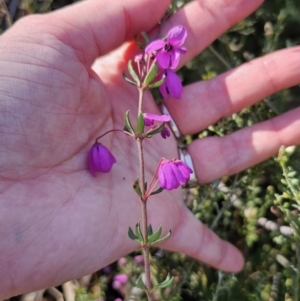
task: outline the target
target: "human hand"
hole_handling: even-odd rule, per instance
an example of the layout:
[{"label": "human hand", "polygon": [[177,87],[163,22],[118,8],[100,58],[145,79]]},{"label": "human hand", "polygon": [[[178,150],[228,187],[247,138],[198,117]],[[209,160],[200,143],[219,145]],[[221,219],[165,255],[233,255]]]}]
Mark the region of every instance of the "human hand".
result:
[{"label": "human hand", "polygon": [[[123,129],[123,114],[128,108],[135,117],[137,90],[122,80],[121,73],[133,51],[131,45],[124,45],[113,53],[109,53],[137,33],[152,29],[165,12],[169,1],[158,1],[156,6],[149,0],[116,1],[108,5],[101,1],[90,0],[47,15],[25,18],[0,37],[0,91],[1,169],[0,173],[1,203],[0,217],[1,227],[1,270],[0,298],[58,284],[94,271],[138,247],[127,236],[128,226],[134,226],[140,215],[139,202],[131,186],[138,173],[137,156],[134,141],[119,133],[109,135],[101,140],[111,150],[118,161],[110,173],[93,178],[87,170],[86,157],[95,137],[112,128]],[[254,61],[211,80],[186,87],[181,101],[167,100],[166,104],[183,133],[197,132],[223,116],[228,115],[282,88],[299,83],[300,74],[297,60],[299,48],[292,48]],[[273,123],[260,124],[224,138],[212,138],[196,141],[189,146],[198,178],[202,183],[241,170],[275,153],[281,144],[295,144],[300,140],[296,131],[298,110],[276,118]],[[165,191],[149,201],[149,220],[155,228],[162,224],[164,229],[172,229],[173,235],[161,247],[174,251],[182,252],[217,268],[232,271],[241,270],[243,262],[240,253],[228,243],[221,240],[192,216],[185,206],[180,191]],[[194,1],[169,19],[161,31],[165,32],[174,25],[181,24],[188,29],[189,35],[185,45],[188,51],[182,58],[182,65],[203,49],[225,30],[253,11],[262,1],[237,0],[230,4],[220,1]],[[145,142],[147,178],[151,176],[161,156],[171,158],[177,155],[175,139],[160,141],[158,137]],[[149,94],[144,111],[159,113]],[[260,82],[253,86],[260,69],[262,69]],[[212,156],[218,169],[214,169],[208,162]],[[91,65],[98,56],[102,56],[91,69]],[[279,144],[276,132],[283,137]],[[268,134],[268,146],[263,140]],[[275,124],[274,130],[269,130],[271,124]]]}]

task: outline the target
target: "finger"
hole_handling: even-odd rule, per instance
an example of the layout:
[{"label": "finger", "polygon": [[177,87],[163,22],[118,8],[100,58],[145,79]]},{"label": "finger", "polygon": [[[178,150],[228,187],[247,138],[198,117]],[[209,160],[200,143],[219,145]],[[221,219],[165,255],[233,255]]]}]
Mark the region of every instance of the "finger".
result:
[{"label": "finger", "polygon": [[[88,0],[68,7],[40,17],[33,17],[36,21],[32,23],[32,27],[47,32],[76,49],[79,57],[90,65],[99,56],[107,53],[142,31],[147,31],[156,25],[166,11],[171,0],[116,0],[112,1],[100,0]],[[39,23],[43,22],[42,27]]]},{"label": "finger", "polygon": [[165,247],[174,251],[183,253],[218,269],[230,272],[239,272],[243,267],[244,261],[240,251],[235,247],[229,243],[219,238],[214,232],[207,228],[187,210],[182,210],[182,214],[177,227],[173,229],[171,237]]},{"label": "finger", "polygon": [[276,52],[258,59],[251,61],[208,81],[199,82],[186,87],[181,100],[177,101],[170,99],[165,100],[170,112],[183,134],[195,133],[216,122],[223,117],[229,116],[245,107],[249,106],[269,95],[281,90],[295,85],[300,83],[300,60],[299,62],[300,47],[295,47]]},{"label": "finger", "polygon": [[189,150],[192,157],[198,180],[201,182],[209,182],[222,176],[233,174],[262,161],[277,153],[280,147],[294,145],[300,143],[300,108],[298,108],[272,119],[238,131],[224,137],[211,137],[197,140],[189,145]]},{"label": "finger", "polygon": [[191,59],[198,54],[209,45],[223,33],[235,24],[253,12],[264,0],[226,0],[202,1],[198,0],[190,3],[185,6],[169,19],[168,21],[162,29],[161,36],[163,36],[169,29],[175,25],[182,25],[187,28],[188,36],[184,45],[187,49],[187,53],[181,56],[181,66],[188,62]]}]

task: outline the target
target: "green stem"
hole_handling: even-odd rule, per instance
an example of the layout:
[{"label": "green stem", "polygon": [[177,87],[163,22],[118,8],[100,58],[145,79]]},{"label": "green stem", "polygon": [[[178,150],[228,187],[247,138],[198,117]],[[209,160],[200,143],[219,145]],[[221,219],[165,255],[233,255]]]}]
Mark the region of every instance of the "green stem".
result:
[{"label": "green stem", "polygon": [[[139,176],[140,181],[141,197],[142,221],[142,232],[144,239],[142,247],[143,251],[144,262],[145,274],[146,283],[145,284],[147,288],[147,292],[148,301],[154,301],[153,297],[151,280],[150,267],[150,248],[148,245],[148,234],[147,227],[148,229],[147,210],[147,204],[146,206],[147,199],[145,196],[146,193],[145,188],[145,171],[144,164],[143,147],[142,143],[144,139],[138,138],[135,140],[137,141],[138,153],[140,169],[140,178]],[[139,98],[138,117],[142,113],[143,93],[142,87],[139,91]]]}]

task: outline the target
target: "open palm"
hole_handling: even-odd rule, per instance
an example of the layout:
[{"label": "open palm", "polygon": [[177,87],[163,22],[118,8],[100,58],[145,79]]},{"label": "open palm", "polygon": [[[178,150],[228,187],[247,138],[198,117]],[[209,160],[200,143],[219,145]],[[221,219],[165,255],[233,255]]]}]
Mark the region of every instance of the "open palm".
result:
[{"label": "open palm", "polygon": [[[87,169],[87,154],[95,138],[110,129],[123,129],[123,113],[129,109],[134,119],[137,112],[137,90],[122,80],[121,73],[134,49],[129,44],[113,50],[138,32],[150,30],[162,16],[168,5],[169,0],[157,1],[156,6],[149,0],[116,1],[108,5],[101,1],[90,0],[44,16],[33,16],[22,20],[0,38],[0,130],[1,134],[0,151],[1,226],[0,263],[0,298],[61,283],[94,271],[138,247],[127,238],[128,226],[133,226],[140,218],[139,200],[131,186],[138,173],[136,143],[121,133],[112,133],[102,138],[102,142],[112,151],[117,161],[110,173],[93,178]],[[223,116],[228,115],[282,88],[299,82],[300,73],[294,62],[299,49],[295,48],[274,55],[239,68],[208,82],[195,84],[185,88],[182,100],[169,99],[165,102],[184,134],[196,132]],[[258,162],[273,154],[281,144],[298,143],[299,137],[294,130],[298,125],[299,112],[295,110],[268,123],[261,124],[233,134],[226,138],[213,138],[194,142],[190,147],[198,178],[203,182],[212,180],[222,175],[232,173]],[[162,224],[165,231],[172,229],[173,236],[161,246],[174,251],[183,252],[218,268],[237,272],[244,264],[240,253],[228,243],[221,240],[192,216],[184,205],[180,191],[165,192],[149,200],[149,220],[155,228]],[[194,1],[174,15],[161,29],[164,34],[172,25],[181,24],[188,29],[189,35],[186,45],[188,51],[182,64],[189,60],[229,27],[253,11],[261,1],[219,1]],[[145,142],[146,177],[149,181],[161,157],[174,158],[177,154],[174,138],[166,140],[155,137]],[[144,112],[159,113],[151,97],[147,94]],[[263,73],[257,88],[250,90],[249,76],[253,82],[258,70]],[[208,162],[213,157],[218,169],[212,168]],[[262,143],[266,134],[269,139],[268,147]],[[280,61],[282,76],[277,79]],[[234,85],[237,80],[242,84]]]}]

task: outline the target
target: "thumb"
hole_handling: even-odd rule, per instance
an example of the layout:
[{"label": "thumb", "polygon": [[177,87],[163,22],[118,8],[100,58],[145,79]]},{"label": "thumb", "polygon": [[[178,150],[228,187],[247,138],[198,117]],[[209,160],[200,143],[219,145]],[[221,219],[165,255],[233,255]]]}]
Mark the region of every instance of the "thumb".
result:
[{"label": "thumb", "polygon": [[112,1],[100,0],[91,0],[78,3],[60,10],[37,17],[33,16],[34,22],[33,29],[45,31],[73,48],[80,60],[90,66],[96,58],[109,52],[119,46],[125,41],[132,38],[141,31],[148,31],[155,26],[162,17],[168,7],[170,0],[116,0]]}]

